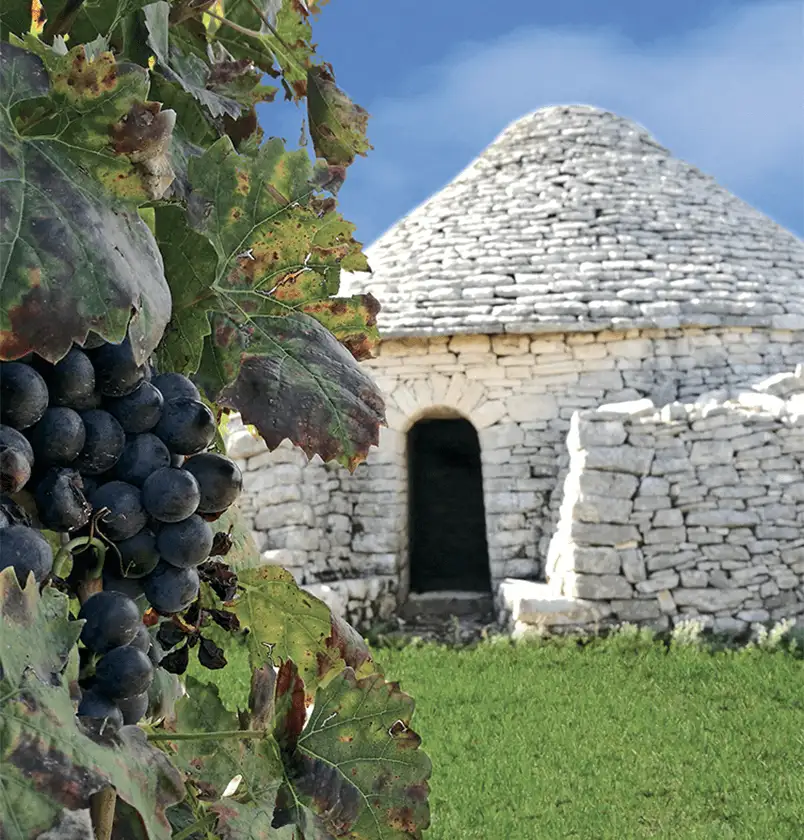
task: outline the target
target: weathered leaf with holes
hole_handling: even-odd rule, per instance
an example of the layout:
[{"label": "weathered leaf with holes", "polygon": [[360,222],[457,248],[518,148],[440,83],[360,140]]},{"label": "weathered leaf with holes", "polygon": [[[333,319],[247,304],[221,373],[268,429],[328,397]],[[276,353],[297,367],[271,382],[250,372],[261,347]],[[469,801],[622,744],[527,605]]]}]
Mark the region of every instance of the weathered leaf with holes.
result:
[{"label": "weathered leaf with holes", "polygon": [[316,154],[331,165],[347,167],[354,161],[356,155],[364,156],[372,148],[365,134],[369,116],[367,111],[354,103],[336,84],[329,65],[314,65],[307,70],[307,102],[310,133]]},{"label": "weathered leaf with holes", "polygon": [[246,640],[249,650],[252,669],[261,667],[269,655],[277,665],[291,659],[298,668],[309,697],[313,695],[318,682],[317,654],[326,650],[326,641],[331,631],[330,609],[323,602],[301,589],[289,572],[277,566],[267,566],[238,570],[239,595],[234,607],[242,626],[250,628]]},{"label": "weathered leaf with holes", "polygon": [[42,59],[17,46],[2,43],[0,49],[0,176],[3,180],[3,212],[0,217],[0,358],[16,358],[33,349],[52,362],[66,354],[74,341],[83,342],[91,329],[111,341],[121,341],[133,312],[130,335],[140,360],[154,349],[170,316],[170,296],[157,243],[135,208],[148,198],[141,173],[128,154],[116,154],[109,133],[147,95],[147,70],[117,63],[108,52],[89,63],[81,46],[62,57],[48,56],[49,76]]},{"label": "weathered leaf with holes", "polygon": [[62,808],[74,809],[87,808],[92,794],[112,785],[121,799],[135,809],[149,840],[169,840],[170,830],[163,810],[184,796],[183,779],[160,752],[149,745],[138,727],[124,727],[116,734],[83,727],[75,716],[75,708],[61,674],[82,624],[69,621],[69,598],[49,587],[40,595],[32,576],[24,589],[19,586],[13,568],[0,571],[0,762],[0,835],[6,840],[27,840],[57,823]]},{"label": "weathered leaf with holes", "polygon": [[356,840],[409,840],[420,837],[430,822],[428,798],[431,761],[420,748],[421,739],[410,727],[415,701],[399,689],[398,683],[388,682],[378,673],[359,680],[351,669],[347,669],[326,686],[317,691],[312,715],[300,735],[295,750],[283,758],[291,771],[279,794],[278,805],[310,840],[347,836]]}]

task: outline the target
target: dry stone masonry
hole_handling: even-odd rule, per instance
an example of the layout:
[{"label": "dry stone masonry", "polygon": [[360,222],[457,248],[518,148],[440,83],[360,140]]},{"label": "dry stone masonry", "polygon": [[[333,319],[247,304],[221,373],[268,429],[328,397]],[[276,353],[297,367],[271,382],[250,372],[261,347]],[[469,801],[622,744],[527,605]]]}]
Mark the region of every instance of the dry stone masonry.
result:
[{"label": "dry stone masonry", "polygon": [[[751,384],[797,367],[804,357],[804,243],[657,144],[643,128],[608,112],[582,105],[540,110],[511,126],[451,184],[409,214],[367,250],[372,273],[345,275],[341,293],[370,291],[383,303],[378,322],[383,339],[377,357],[366,363],[386,397],[388,422],[377,447],[353,475],[284,445],[271,454],[243,428],[232,427],[229,444],[245,473],[244,504],[265,562],[279,563],[357,625],[392,616],[410,595],[409,561],[408,432],[420,420],[435,417],[465,417],[478,432],[491,582],[502,617],[557,626],[627,616],[658,624],[703,604],[675,599],[675,591],[706,591],[711,616],[725,626],[767,613],[772,618],[793,605],[797,590],[769,558],[795,526],[765,521],[734,525],[710,524],[710,517],[752,518],[759,508],[713,484],[701,498],[697,481],[725,481],[744,469],[781,474],[795,453],[763,457],[756,466],[730,442],[731,416],[755,434],[786,436],[790,423],[762,415],[777,391],[752,391],[766,408],[749,411],[744,407],[698,417],[700,394],[747,392]],[[718,584],[756,557],[768,576],[739,583],[751,596],[732,607],[735,588]],[[583,492],[598,508],[574,519],[566,513],[590,505],[576,499],[578,474],[602,474]],[[633,419],[627,410],[595,412],[601,404],[641,402]],[[768,516],[789,512],[787,500],[761,505]],[[621,470],[592,465],[605,455],[620,459]],[[663,457],[676,470],[660,476]],[[582,570],[614,567],[616,554],[618,573]],[[576,569],[574,551],[588,551]]]},{"label": "dry stone masonry", "polygon": [[692,616],[701,616],[716,632],[744,631],[752,622],[776,622],[804,614],[804,368],[778,375],[730,395],[712,393],[691,404],[673,403],[657,409],[649,400],[609,405],[574,414],[568,439],[571,466],[565,484],[559,524],[549,550],[547,579],[556,595],[576,600],[580,616],[587,609],[586,619],[647,622],[662,630]]}]

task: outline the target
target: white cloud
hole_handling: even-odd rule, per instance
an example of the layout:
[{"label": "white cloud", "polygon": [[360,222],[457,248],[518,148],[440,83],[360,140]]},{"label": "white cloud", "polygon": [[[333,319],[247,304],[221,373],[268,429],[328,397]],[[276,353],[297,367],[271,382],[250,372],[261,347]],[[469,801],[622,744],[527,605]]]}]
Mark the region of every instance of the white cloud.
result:
[{"label": "white cloud", "polygon": [[726,187],[792,226],[804,227],[804,7],[799,0],[788,2],[766,2],[730,11],[705,28],[678,38],[638,47],[611,30],[519,29],[494,42],[464,44],[440,63],[423,69],[412,82],[418,91],[405,98],[367,103],[372,116],[369,127],[375,151],[355,168],[353,188],[345,189],[345,208],[366,232],[379,233],[369,202],[389,199],[399,216],[462,170],[510,121],[540,107],[553,104],[584,103],[603,107],[638,121],[674,153],[713,175]]}]

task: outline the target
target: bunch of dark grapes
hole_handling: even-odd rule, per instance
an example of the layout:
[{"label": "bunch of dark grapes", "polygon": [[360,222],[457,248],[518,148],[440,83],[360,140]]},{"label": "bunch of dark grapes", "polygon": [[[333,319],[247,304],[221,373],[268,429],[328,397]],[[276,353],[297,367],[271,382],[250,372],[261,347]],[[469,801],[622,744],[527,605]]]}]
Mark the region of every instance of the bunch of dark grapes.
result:
[{"label": "bunch of dark grapes", "polygon": [[197,567],[209,558],[215,537],[211,524],[235,502],[243,483],[240,471],[234,461],[208,450],[215,434],[215,418],[190,379],[177,373],[154,374],[149,365],[137,365],[129,339],[117,345],[97,340],[83,348],[76,346],[54,365],[33,354],[18,361],[0,363],[0,567],[12,566],[23,585],[31,572],[40,584],[52,575],[54,556],[49,543],[14,502],[13,495],[26,490],[35,504],[39,527],[73,537],[95,535],[107,545],[103,573],[103,591],[85,600],[79,617],[88,619],[82,633],[89,677],[78,714],[129,723],[138,721],[147,710],[146,696],[162,649],[153,647],[140,613],[149,606],[162,617],[184,612],[198,598],[200,583]]}]

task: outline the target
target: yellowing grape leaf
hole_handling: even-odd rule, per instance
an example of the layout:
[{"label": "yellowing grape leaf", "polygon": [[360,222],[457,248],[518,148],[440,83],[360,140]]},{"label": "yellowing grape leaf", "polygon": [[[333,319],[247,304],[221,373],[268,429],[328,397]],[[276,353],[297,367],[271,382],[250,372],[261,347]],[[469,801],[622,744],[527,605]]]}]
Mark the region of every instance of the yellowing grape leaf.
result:
[{"label": "yellowing grape leaf", "polygon": [[3,211],[0,215],[0,358],[17,358],[33,349],[53,362],[66,354],[74,341],[83,342],[91,329],[111,341],[121,341],[129,324],[135,352],[143,360],[157,344],[170,315],[170,296],[157,243],[136,208],[148,198],[139,163],[113,149],[111,133],[147,95],[147,70],[115,62],[108,52],[89,62],[82,46],[64,56],[48,55],[49,74],[41,58],[16,45],[4,43],[0,45],[0,177],[3,181]]}]

